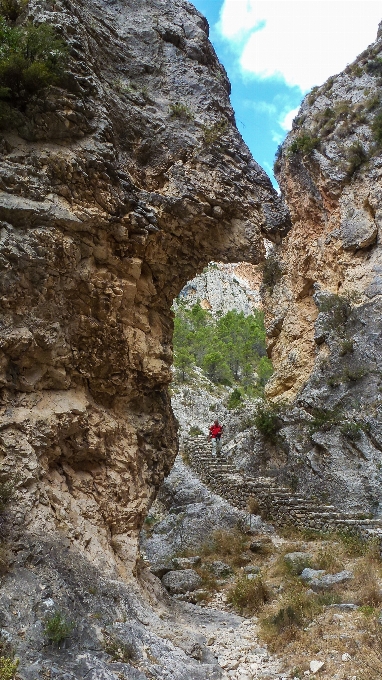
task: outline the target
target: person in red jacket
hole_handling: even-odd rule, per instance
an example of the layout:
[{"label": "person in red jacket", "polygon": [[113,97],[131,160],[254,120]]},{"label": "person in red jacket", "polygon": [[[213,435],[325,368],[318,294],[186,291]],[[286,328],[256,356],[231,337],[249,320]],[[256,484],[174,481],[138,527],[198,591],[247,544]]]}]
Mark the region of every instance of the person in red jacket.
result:
[{"label": "person in red jacket", "polygon": [[221,437],[224,427],[225,426],[220,425],[218,420],[216,419],[213,424],[209,427],[209,431],[208,440],[212,442],[212,454],[215,455],[215,451],[218,456],[221,451]]}]

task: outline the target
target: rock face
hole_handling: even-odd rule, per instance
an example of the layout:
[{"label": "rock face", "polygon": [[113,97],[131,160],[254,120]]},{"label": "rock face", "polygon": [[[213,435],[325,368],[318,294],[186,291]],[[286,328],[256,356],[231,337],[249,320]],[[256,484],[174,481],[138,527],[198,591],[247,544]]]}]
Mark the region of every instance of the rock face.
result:
[{"label": "rock face", "polygon": [[298,408],[289,414],[281,431],[284,466],[300,491],[307,491],[320,497],[324,491],[328,500],[342,508],[380,514],[382,505],[380,463],[382,444],[381,401],[381,292],[382,250],[381,246],[382,204],[381,110],[379,65],[382,52],[381,31],[378,39],[343,72],[312,91],[304,100],[276,163],[278,178],[292,216],[293,228],[282,244],[274,249],[278,266],[273,265],[273,279],[265,291],[265,308],[268,314],[269,352],[276,370],[267,388],[270,398],[294,400]]},{"label": "rock face", "polygon": [[263,234],[277,242],[289,227],[288,214],[261,168],[254,162],[234,124],[227,77],[208,40],[208,23],[186,0],[150,0],[57,2],[51,7],[31,0],[28,7],[29,19],[53,24],[70,49],[66,90],[52,87],[46,99],[37,99],[27,107],[21,127],[3,133],[0,177],[1,263],[1,433],[2,471],[17,471],[17,500],[11,521],[15,540],[65,536],[70,546],[99,567],[128,577],[135,565],[138,533],[146,511],[176,455],[176,428],[167,391],[171,373],[172,301],[184,285],[211,260],[256,262],[263,257]]},{"label": "rock face", "polygon": [[187,307],[191,307],[198,302],[203,308],[208,310],[215,316],[218,312],[223,315],[232,310],[243,312],[246,316],[252,313],[254,309],[258,309],[262,307],[261,299],[259,290],[262,276],[258,266],[242,263],[235,265],[226,265],[219,263],[212,263],[203,273],[195,277],[187,283],[180,293],[179,298]]}]

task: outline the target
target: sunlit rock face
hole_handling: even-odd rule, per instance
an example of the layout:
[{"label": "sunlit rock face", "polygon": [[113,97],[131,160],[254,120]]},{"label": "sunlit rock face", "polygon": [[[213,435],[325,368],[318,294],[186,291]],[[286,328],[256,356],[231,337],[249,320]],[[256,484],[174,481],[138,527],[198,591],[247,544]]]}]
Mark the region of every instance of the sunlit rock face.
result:
[{"label": "sunlit rock face", "polygon": [[[294,419],[294,430],[286,429],[286,465],[305,490],[320,494],[324,490],[332,501],[349,509],[355,508],[370,512],[380,512],[381,495],[380,462],[382,435],[380,403],[381,373],[382,250],[381,245],[382,207],[381,107],[380,92],[382,38],[381,31],[377,40],[342,73],[329,79],[322,87],[314,89],[305,99],[276,164],[278,178],[292,216],[293,228],[277,251],[281,273],[272,290],[265,293],[265,308],[268,314],[269,352],[275,367],[275,373],[267,387],[270,398],[296,400],[296,404],[303,407],[302,420]],[[308,429],[304,421],[315,408],[327,410],[326,423],[305,441],[302,431]]]},{"label": "sunlit rock face", "polygon": [[187,1],[129,0],[113,2],[56,2],[51,6],[30,0],[28,11],[32,21],[52,23],[69,46],[67,89],[52,88],[46,100],[31,101],[19,128],[2,133],[0,201],[1,237],[1,441],[3,470],[17,470],[17,501],[12,518],[15,539],[22,534],[65,537],[96,565],[127,576],[135,564],[137,536],[147,509],[176,455],[177,435],[167,390],[172,360],[172,300],[190,278],[212,260],[258,262],[263,256],[263,235],[276,241],[290,228],[288,214],[263,170],[255,163],[236,128],[229,100],[229,83],[208,39],[208,23]]}]

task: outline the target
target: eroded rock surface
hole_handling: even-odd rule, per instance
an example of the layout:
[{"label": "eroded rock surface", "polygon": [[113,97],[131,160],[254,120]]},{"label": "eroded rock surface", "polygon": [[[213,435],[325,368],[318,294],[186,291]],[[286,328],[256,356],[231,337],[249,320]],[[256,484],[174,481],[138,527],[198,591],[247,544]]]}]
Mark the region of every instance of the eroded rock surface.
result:
[{"label": "eroded rock surface", "polygon": [[[381,432],[381,274],[382,268],[381,223],[382,171],[378,122],[381,118],[380,74],[377,69],[382,51],[381,31],[378,39],[342,73],[330,79],[320,88],[316,88],[305,98],[276,165],[279,180],[292,216],[293,228],[281,246],[276,247],[275,255],[279,262],[265,296],[265,308],[268,314],[269,350],[276,371],[268,386],[268,395],[274,399],[295,401],[296,408],[287,415],[281,432],[282,446],[267,456],[274,459],[284,455],[280,467],[289,472],[285,479],[300,491],[325,498],[341,508],[380,514],[382,501],[380,467],[382,445]],[[261,451],[257,450],[257,460],[261,462]]]},{"label": "eroded rock surface", "polygon": [[29,20],[52,23],[69,46],[67,89],[51,88],[47,98],[30,102],[19,128],[3,133],[0,184],[2,322],[1,327],[1,443],[3,471],[17,471],[18,494],[12,521],[15,541],[24,532],[47,539],[61,535],[95,565],[115,574],[131,575],[136,559],[137,536],[145,515],[165,474],[169,472],[176,453],[176,428],[167,391],[170,380],[172,323],[171,302],[182,286],[211,260],[257,262],[263,255],[263,234],[277,241],[289,228],[289,217],[263,170],[255,163],[235,126],[227,77],[208,40],[208,23],[187,1],[57,2],[51,7],[30,0]]}]

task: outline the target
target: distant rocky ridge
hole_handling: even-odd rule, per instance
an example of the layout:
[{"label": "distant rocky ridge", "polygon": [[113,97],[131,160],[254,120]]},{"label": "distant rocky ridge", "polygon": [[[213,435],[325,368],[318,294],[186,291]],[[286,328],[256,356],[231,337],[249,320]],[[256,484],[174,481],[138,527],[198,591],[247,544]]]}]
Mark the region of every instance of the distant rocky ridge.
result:
[{"label": "distant rocky ridge", "polygon": [[260,287],[262,279],[262,273],[258,266],[243,262],[235,264],[213,263],[209,264],[205,271],[189,281],[179,294],[179,300],[188,307],[198,302],[204,309],[208,310],[214,315],[219,313],[223,315],[232,310],[248,315],[255,309],[262,308],[262,301],[260,293]]}]

